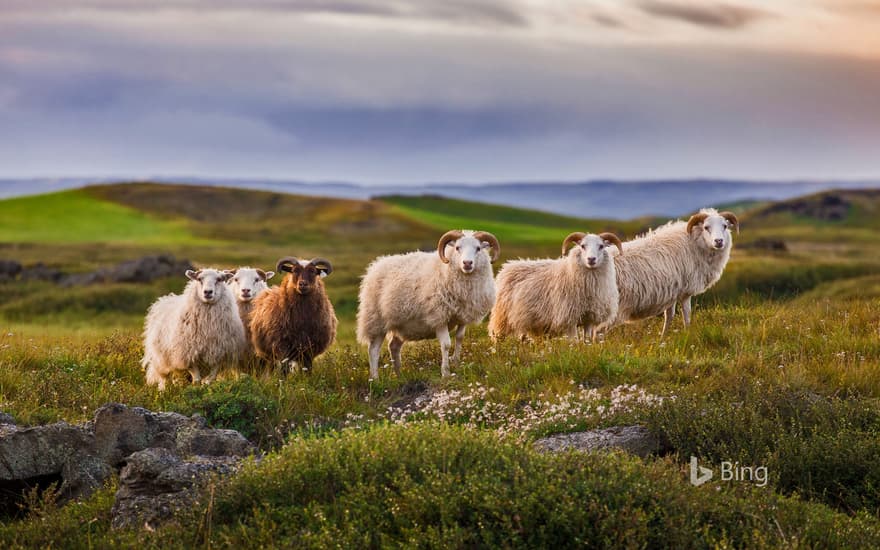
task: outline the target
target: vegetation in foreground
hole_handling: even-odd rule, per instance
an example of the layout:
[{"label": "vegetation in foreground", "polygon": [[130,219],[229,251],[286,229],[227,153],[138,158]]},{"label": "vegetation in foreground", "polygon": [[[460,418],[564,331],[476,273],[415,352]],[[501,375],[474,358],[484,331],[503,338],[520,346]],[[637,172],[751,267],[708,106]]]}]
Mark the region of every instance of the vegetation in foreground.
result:
[{"label": "vegetation in foreground", "polygon": [[[842,219],[830,220],[763,207],[742,216],[744,229],[727,272],[717,287],[697,300],[694,326],[658,339],[659,321],[618,328],[600,346],[557,341],[491,344],[481,327],[469,333],[463,361],[451,379],[439,379],[439,353],[434,342],[405,346],[402,377],[384,367],[378,380],[368,380],[365,353],[353,341],[358,276],[374,255],[427,246],[444,230],[463,224],[461,204],[443,205],[439,199],[370,201],[301,200],[265,193],[242,192],[231,210],[225,190],[185,190],[218,209],[198,216],[172,197],[181,189],[144,185],[89,189],[79,192],[89,201],[112,204],[180,232],[173,240],[112,240],[113,228],[90,216],[91,232],[105,231],[111,244],[47,235],[26,245],[0,226],[0,255],[30,262],[41,260],[74,272],[148,253],[166,252],[225,267],[248,263],[265,267],[283,254],[325,255],[338,267],[326,284],[341,319],[339,343],[317,362],[313,374],[282,379],[276,372],[234,374],[206,388],[177,384],[161,394],[144,386],[139,365],[143,311],[159,295],[183,287],[182,277],[150,284],[60,288],[48,283],[0,284],[0,407],[22,423],[87,420],[95,408],[108,401],[204,415],[214,426],[237,428],[271,455],[233,479],[219,482],[188,518],[156,533],[108,531],[112,487],[81,503],[55,509],[48,494],[32,500],[29,519],[6,521],[0,531],[4,546],[145,544],[155,546],[229,545],[262,540],[267,545],[397,544],[534,546],[576,540],[597,545],[876,547],[880,520],[880,371],[879,246],[862,238],[876,218],[865,215],[875,203],[859,195]],[[633,422],[644,423],[666,441],[670,454],[644,461],[618,455],[545,457],[528,450],[533,439],[546,434]],[[493,209],[486,210],[502,243],[503,257],[556,255],[561,238],[570,231],[611,229],[633,234],[641,222],[611,224]],[[691,488],[684,467],[691,454],[710,466],[724,460],[769,467],[767,488],[727,481]],[[750,247],[761,239],[784,239],[786,253]],[[298,226],[284,215],[292,208],[310,221]],[[531,239],[516,239],[533,218]],[[413,405],[416,397],[433,393],[428,405]]]}]

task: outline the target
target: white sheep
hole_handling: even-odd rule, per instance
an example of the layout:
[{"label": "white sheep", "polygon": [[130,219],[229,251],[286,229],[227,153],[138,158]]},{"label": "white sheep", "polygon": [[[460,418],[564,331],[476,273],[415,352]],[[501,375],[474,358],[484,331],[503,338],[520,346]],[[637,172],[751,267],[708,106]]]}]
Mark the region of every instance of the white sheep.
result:
[{"label": "white sheep", "polygon": [[454,331],[455,341],[452,362],[458,361],[467,324],[479,323],[491,309],[495,300],[495,286],[491,264],[500,255],[500,246],[496,237],[488,232],[452,230],[439,239],[437,253],[419,252],[381,257],[368,266],[360,287],[357,320],[358,341],[369,346],[370,377],[378,378],[378,364],[383,340],[390,334],[389,349],[395,369],[399,374],[401,365],[400,355],[403,342],[437,338],[441,344],[441,376],[449,376],[450,330]]},{"label": "white sheep", "polygon": [[[148,309],[144,332],[145,352],[141,364],[146,370],[146,381],[148,385],[157,385],[160,390],[164,390],[167,377],[175,372],[189,372],[194,383],[209,383],[215,378],[221,368],[232,366],[239,360],[246,349],[245,333],[234,297],[225,282],[233,276],[231,272],[212,269],[204,269],[197,271],[185,271],[189,281],[181,295],[171,294],[161,297]],[[203,369],[209,369],[209,375],[202,380]]]},{"label": "white sheep", "polygon": [[[614,233],[590,234],[575,232],[566,237],[562,245],[563,258],[554,259],[509,261],[503,265],[496,279],[497,299],[490,316],[489,331],[491,338],[496,339],[512,334],[521,337],[562,336],[577,338],[577,325],[584,325],[595,342],[598,329],[616,318],[619,296],[616,281],[615,261],[608,249],[613,245],[622,250],[621,240]],[[568,246],[575,244],[568,252]]]},{"label": "white sheep", "polygon": [[620,299],[616,324],[643,319],[663,314],[665,318],[661,336],[669,327],[677,304],[681,304],[685,326],[689,326],[691,318],[691,297],[703,293],[719,280],[729,259],[732,245],[731,228],[739,229],[739,222],[732,212],[718,212],[714,209],[703,209],[686,222],[680,221],[671,222],[640,237],[623,243],[623,254],[616,259],[617,277]]},{"label": "white sheep", "polygon": [[268,280],[275,276],[275,271],[266,271],[245,266],[232,271],[233,277],[227,282],[236,300],[240,317],[244,327],[246,340],[250,346],[250,318],[253,308],[254,300],[260,293],[268,288]]}]

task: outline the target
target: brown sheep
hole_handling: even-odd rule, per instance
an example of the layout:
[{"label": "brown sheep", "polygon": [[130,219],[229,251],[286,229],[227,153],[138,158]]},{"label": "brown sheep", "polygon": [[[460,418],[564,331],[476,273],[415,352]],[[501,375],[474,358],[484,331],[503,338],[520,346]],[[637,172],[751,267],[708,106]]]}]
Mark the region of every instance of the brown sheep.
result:
[{"label": "brown sheep", "polygon": [[294,361],[301,369],[310,372],[313,359],[325,351],[335,341],[337,322],[334,309],[326,294],[322,279],[333,271],[329,261],[319,258],[308,261],[286,256],[277,262],[277,271],[287,272],[280,285],[263,291],[255,300],[250,322],[251,340],[256,356],[268,361],[285,363],[285,372]]}]

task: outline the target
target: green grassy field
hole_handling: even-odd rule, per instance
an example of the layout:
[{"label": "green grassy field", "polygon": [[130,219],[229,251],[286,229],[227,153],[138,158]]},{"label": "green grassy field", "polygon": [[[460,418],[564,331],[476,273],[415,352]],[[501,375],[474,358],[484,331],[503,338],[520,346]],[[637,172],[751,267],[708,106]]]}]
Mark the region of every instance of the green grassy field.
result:
[{"label": "green grassy field", "polygon": [[[112,546],[175,547],[212,546],[504,546],[595,545],[703,547],[877,547],[880,543],[880,304],[880,245],[867,238],[880,224],[871,214],[880,202],[869,194],[846,195],[845,218],[833,221],[812,217],[816,209],[770,210],[763,203],[741,213],[742,229],[726,274],[715,288],[695,300],[694,326],[658,338],[660,319],[619,327],[598,345],[562,341],[491,343],[483,325],[469,331],[463,361],[448,380],[439,378],[439,351],[434,341],[407,345],[400,379],[385,365],[378,380],[368,379],[366,353],[353,341],[358,278],[375,255],[432,247],[445,230],[460,227],[494,231],[502,243],[503,258],[556,256],[563,237],[572,230],[616,230],[630,237],[647,223],[583,220],[444,199],[391,197],[370,201],[340,201],[244,191],[142,184],[100,187],[36,198],[0,201],[0,256],[78,271],[159,251],[226,268],[245,263],[269,269],[279,255],[329,257],[336,271],[325,281],[340,318],[338,343],[317,361],[313,374],[282,379],[275,373],[229,373],[211,386],[191,387],[181,381],[162,394],[144,386],[140,367],[142,315],[156,296],[183,288],[184,276],[149,284],[62,288],[46,283],[0,283],[0,408],[22,423],[88,420],[95,408],[109,401],[205,416],[213,426],[237,428],[269,455],[237,476],[217,483],[214,499],[202,501],[176,524],[153,532],[109,530],[113,485],[78,504],[56,509],[48,499],[0,526],[2,547]],[[645,424],[670,446],[668,455],[641,460],[617,454],[542,456],[529,448],[541,435],[631,423]],[[727,460],[769,468],[768,486],[717,481],[695,488],[687,482],[686,463],[692,454],[708,465]],[[44,204],[72,219],[81,208],[89,222],[49,229]],[[413,398],[430,389],[436,398],[425,412],[406,409]],[[748,247],[760,239],[784,239],[787,253]],[[130,228],[122,240],[108,237],[115,224]]]}]

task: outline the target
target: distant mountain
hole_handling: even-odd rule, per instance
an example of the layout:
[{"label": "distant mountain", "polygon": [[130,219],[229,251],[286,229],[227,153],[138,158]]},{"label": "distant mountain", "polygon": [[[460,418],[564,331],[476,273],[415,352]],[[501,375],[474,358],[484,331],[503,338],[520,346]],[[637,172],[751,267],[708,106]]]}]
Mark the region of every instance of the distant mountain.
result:
[{"label": "distant mountain", "polygon": [[[759,200],[782,200],[831,189],[851,189],[880,188],[880,181],[818,181],[764,182],[711,179],[689,180],[669,180],[626,182],[601,180],[578,183],[540,182],[477,184],[434,183],[419,185],[388,185],[368,186],[337,182],[315,183],[246,179],[167,178],[161,177],[149,181],[248,188],[295,194],[360,199],[386,195],[434,195],[544,211],[582,218],[629,219],[644,216],[681,216],[704,206]],[[0,180],[0,198],[41,193],[91,184],[117,182],[121,179],[62,178],[56,179]]]}]

